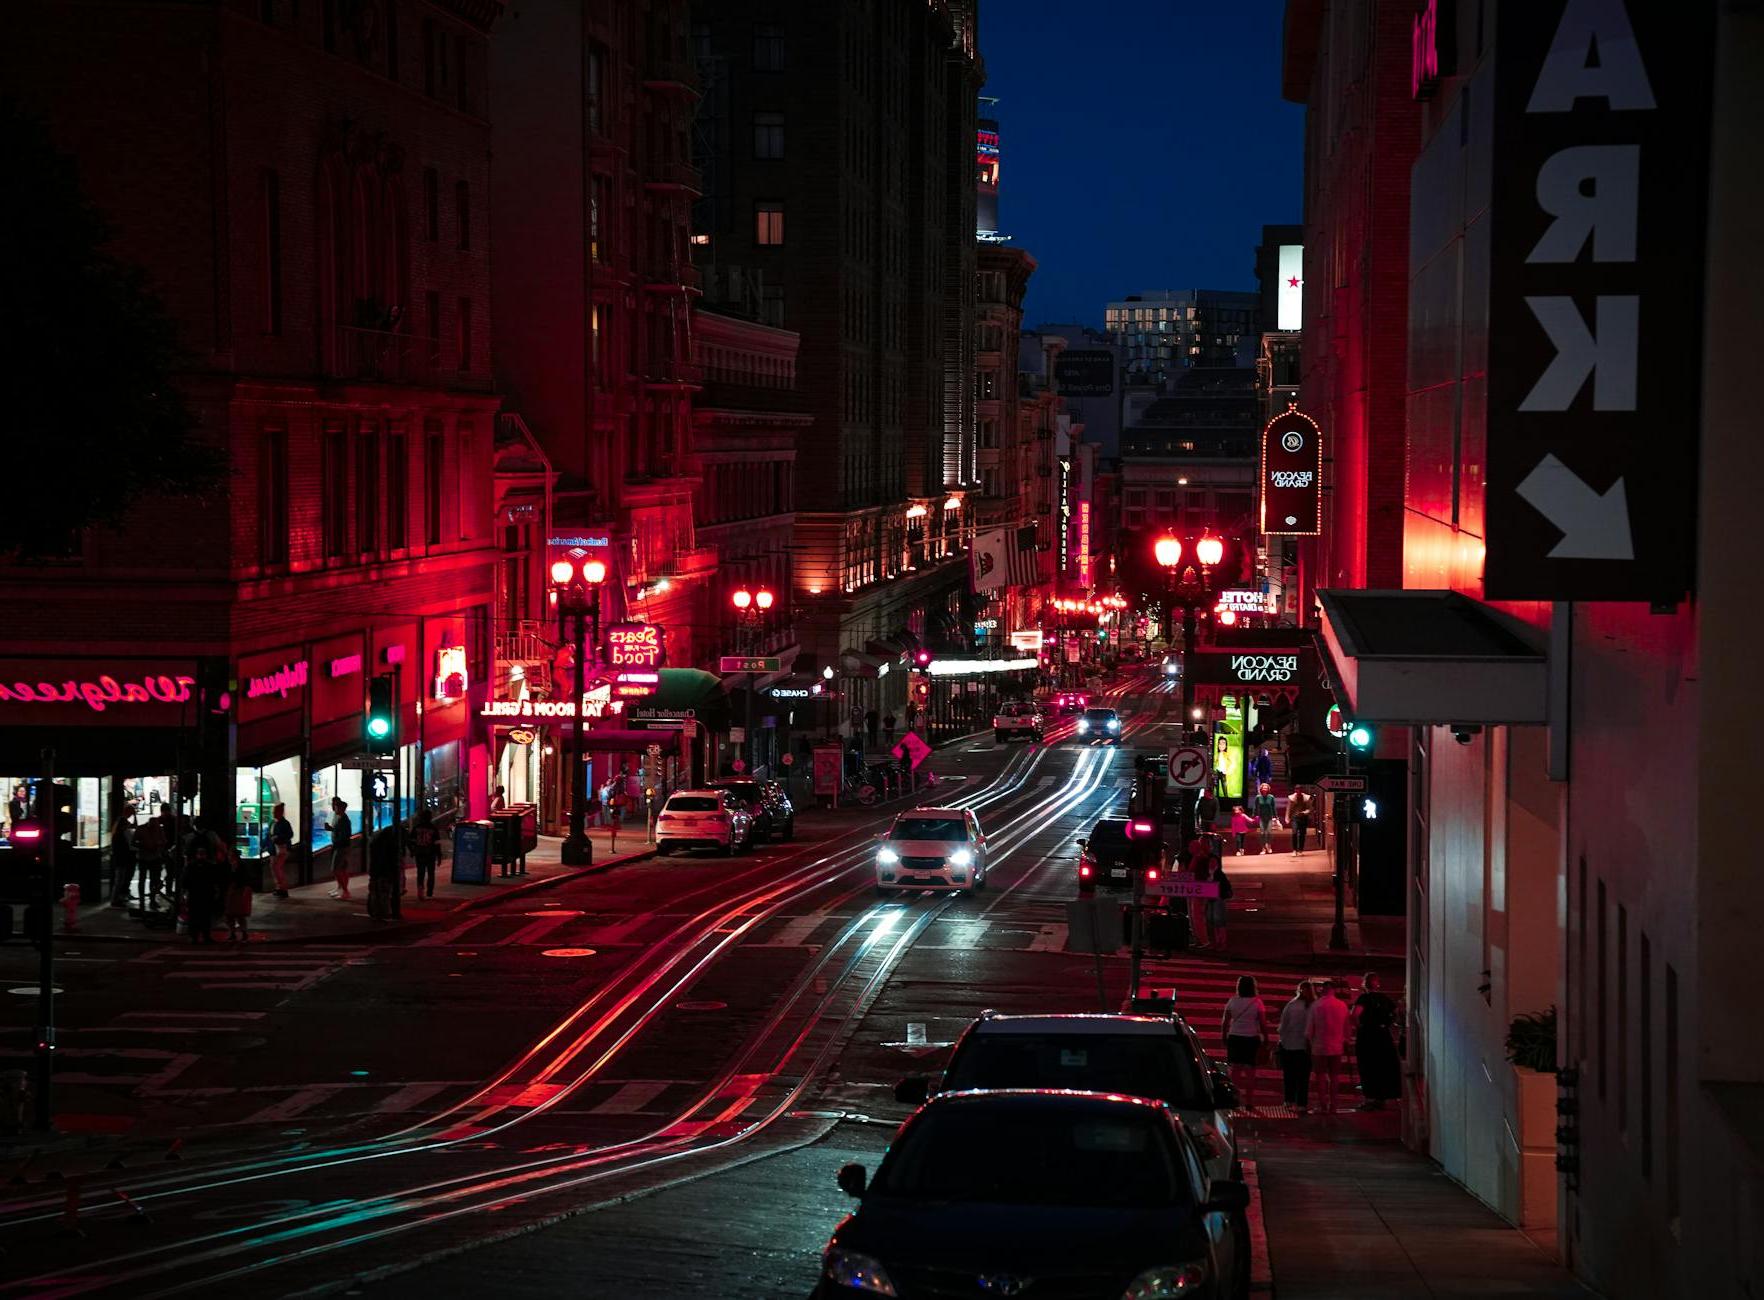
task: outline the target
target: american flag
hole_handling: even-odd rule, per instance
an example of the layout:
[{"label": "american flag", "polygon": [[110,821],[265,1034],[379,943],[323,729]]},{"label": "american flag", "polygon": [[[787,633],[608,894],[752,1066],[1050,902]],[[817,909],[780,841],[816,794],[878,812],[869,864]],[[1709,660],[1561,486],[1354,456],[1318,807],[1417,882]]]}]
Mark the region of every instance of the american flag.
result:
[{"label": "american flag", "polygon": [[1014,528],[998,528],[976,535],[972,554],[972,581],[975,592],[994,590],[1006,586],[1024,586],[1034,584],[1037,574],[1036,530],[1034,524]]}]

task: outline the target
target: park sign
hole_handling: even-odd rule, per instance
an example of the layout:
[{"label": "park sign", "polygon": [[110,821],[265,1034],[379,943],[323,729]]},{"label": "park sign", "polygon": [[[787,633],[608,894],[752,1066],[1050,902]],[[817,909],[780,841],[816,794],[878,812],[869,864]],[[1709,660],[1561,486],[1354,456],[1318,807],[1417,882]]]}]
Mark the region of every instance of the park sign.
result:
[{"label": "park sign", "polygon": [[1291,403],[1286,410],[1269,421],[1262,431],[1259,474],[1260,530],[1265,535],[1315,536],[1321,533],[1322,439],[1318,425]]},{"label": "park sign", "polygon": [[1704,262],[1716,6],[1616,0],[1538,0],[1502,6],[1496,31],[1491,141],[1470,148],[1493,158],[1487,303],[1476,315],[1500,336],[1487,350],[1486,545],[1483,591],[1488,599],[1673,602],[1693,586],[1701,405]]}]

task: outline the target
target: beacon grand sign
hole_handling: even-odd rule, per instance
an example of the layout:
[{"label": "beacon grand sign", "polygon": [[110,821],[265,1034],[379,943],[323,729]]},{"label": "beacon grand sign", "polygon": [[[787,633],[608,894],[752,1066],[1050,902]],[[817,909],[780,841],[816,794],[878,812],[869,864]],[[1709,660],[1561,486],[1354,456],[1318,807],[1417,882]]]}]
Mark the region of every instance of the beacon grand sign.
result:
[{"label": "beacon grand sign", "polygon": [[1715,7],[1617,0],[1536,0],[1502,7],[1496,32],[1488,378],[1486,596],[1495,599],[1673,600],[1691,588],[1695,548],[1687,542],[1696,509],[1707,173]]},{"label": "beacon grand sign", "polygon": [[1289,403],[1288,409],[1270,420],[1262,431],[1260,458],[1260,530],[1263,534],[1313,536],[1321,533],[1322,437],[1316,422]]}]

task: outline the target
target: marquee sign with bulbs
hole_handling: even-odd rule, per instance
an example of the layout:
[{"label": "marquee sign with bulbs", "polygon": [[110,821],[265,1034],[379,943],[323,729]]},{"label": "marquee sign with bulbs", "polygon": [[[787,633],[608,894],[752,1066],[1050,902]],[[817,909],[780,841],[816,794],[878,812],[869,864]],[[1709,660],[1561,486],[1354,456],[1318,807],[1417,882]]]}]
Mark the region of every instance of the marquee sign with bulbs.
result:
[{"label": "marquee sign with bulbs", "polygon": [[1291,403],[1286,411],[1272,418],[1262,430],[1259,473],[1260,531],[1265,535],[1315,536],[1321,533],[1322,436],[1317,423]]}]

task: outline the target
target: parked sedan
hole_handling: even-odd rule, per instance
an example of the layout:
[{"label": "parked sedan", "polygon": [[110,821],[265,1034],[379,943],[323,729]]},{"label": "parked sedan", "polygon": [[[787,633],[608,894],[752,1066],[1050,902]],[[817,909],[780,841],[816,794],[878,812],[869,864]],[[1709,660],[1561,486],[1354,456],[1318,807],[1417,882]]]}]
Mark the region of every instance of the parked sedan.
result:
[{"label": "parked sedan", "polygon": [[1072,1300],[1223,1300],[1243,1290],[1237,1223],[1250,1199],[1243,1183],[1208,1179],[1177,1115],[1158,1101],[1084,1092],[983,1091],[942,1094],[915,1113],[897,1134],[872,1181],[861,1164],[841,1168],[837,1184],[860,1204],[837,1228],[823,1255],[820,1298],[1054,1295]]},{"label": "parked sedan", "polygon": [[729,791],[745,802],[754,812],[754,838],[792,839],[794,832],[794,807],[780,781],[745,776],[720,778],[707,782],[709,788]]},{"label": "parked sedan", "polygon": [[753,835],[753,816],[744,801],[730,791],[717,789],[675,791],[664,805],[657,820],[656,831],[657,853],[665,856],[678,847],[701,847],[720,848],[727,856],[751,846]]}]

